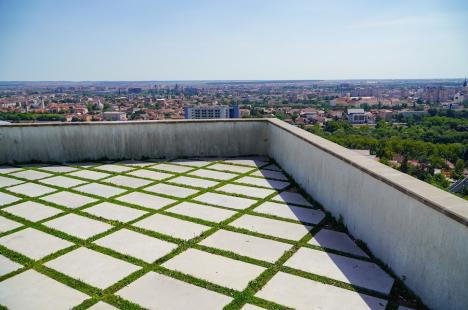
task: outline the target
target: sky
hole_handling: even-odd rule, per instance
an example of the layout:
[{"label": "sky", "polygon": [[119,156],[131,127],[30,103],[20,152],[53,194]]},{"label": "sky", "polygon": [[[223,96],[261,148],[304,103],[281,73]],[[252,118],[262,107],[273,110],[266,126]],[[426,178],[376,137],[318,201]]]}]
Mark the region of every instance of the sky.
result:
[{"label": "sky", "polygon": [[416,78],[461,78],[468,74],[468,0],[326,0],[190,0],[0,0],[0,81],[40,81],[223,80],[379,79]]}]

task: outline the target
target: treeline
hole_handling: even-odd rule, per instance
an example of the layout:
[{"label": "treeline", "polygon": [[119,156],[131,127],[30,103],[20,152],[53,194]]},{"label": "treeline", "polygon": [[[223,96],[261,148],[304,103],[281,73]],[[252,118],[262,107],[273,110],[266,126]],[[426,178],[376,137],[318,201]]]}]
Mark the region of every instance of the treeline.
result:
[{"label": "treeline", "polygon": [[5,112],[0,112],[0,120],[7,121],[15,122],[28,121],[66,121],[66,119],[63,115],[59,114],[43,113],[27,113]]}]

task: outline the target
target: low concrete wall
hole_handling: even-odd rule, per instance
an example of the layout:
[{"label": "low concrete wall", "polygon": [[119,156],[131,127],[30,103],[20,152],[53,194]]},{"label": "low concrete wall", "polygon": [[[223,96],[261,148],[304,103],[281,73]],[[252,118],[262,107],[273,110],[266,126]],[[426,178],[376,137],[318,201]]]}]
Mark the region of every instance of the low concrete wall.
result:
[{"label": "low concrete wall", "polygon": [[269,128],[269,155],[273,158],[310,194],[337,218],[342,217],[345,224],[353,236],[364,241],[375,256],[383,261],[413,290],[418,294],[429,307],[436,309],[468,309],[468,203],[464,200],[400,172],[344,148],[336,144],[277,120],[271,120]]},{"label": "low concrete wall", "polygon": [[267,146],[267,121],[243,120],[213,121],[207,120],[195,121],[155,121],[121,122],[77,123],[41,124],[20,124],[0,126],[0,163],[27,162],[65,162],[108,159],[176,158],[177,157],[212,156],[236,156],[258,154],[266,154]]}]

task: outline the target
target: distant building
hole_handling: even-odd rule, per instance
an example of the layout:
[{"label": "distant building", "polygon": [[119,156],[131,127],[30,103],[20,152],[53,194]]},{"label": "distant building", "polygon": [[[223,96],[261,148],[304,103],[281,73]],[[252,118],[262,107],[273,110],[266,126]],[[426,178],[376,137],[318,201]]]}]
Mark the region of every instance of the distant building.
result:
[{"label": "distant building", "polygon": [[125,121],[127,120],[126,113],[124,112],[104,112],[103,115],[104,120],[107,121]]},{"label": "distant building", "polygon": [[185,119],[219,119],[236,118],[240,118],[240,111],[238,105],[231,106],[223,105],[219,105],[215,106],[203,106],[187,107],[189,106],[184,107],[184,115]]},{"label": "distant building", "polygon": [[347,112],[347,118],[350,123],[355,124],[364,124],[368,122],[368,116],[364,109],[348,109]]}]

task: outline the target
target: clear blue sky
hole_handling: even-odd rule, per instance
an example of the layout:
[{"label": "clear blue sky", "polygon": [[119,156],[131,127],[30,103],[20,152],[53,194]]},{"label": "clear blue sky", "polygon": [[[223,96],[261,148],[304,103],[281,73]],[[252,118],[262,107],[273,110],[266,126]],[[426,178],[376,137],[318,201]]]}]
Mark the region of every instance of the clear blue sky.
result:
[{"label": "clear blue sky", "polygon": [[222,79],[315,79],[382,78],[430,78],[463,77],[468,74],[468,0],[372,0],[317,1],[313,0],[193,0],[189,1],[177,0],[0,0],[0,80],[179,80]]}]

